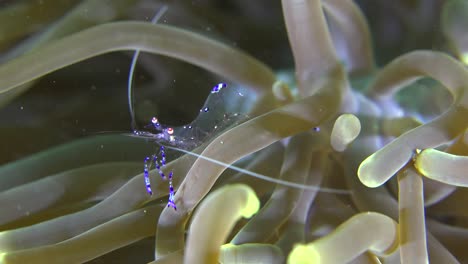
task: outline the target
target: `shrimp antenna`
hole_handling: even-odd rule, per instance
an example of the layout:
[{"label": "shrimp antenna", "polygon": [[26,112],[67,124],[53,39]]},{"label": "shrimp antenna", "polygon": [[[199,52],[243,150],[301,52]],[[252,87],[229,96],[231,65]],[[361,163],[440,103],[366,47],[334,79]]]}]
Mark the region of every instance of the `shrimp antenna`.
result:
[{"label": "shrimp antenna", "polygon": [[[132,131],[135,131],[136,127],[136,122],[133,104],[133,89],[132,91],[133,78],[136,65],[136,62],[139,56],[140,52],[141,51],[137,49],[134,53],[131,63],[129,72],[129,76],[127,85],[128,93],[128,99],[129,111],[131,119],[131,125]],[[160,18],[164,15],[168,8],[167,5],[163,5],[158,11],[152,19],[151,22],[152,24],[156,24]]]},{"label": "shrimp antenna", "polygon": [[175,147],[171,146],[164,146],[168,149],[171,149],[177,151],[203,159],[216,164],[222,166],[229,168],[244,174],[264,180],[270,182],[289,187],[298,189],[309,190],[328,193],[340,194],[347,195],[351,194],[350,190],[337,189],[318,186],[311,186],[283,180],[278,179],[270,177],[269,176],[253,172],[234,165],[230,164],[211,158],[189,151]]}]

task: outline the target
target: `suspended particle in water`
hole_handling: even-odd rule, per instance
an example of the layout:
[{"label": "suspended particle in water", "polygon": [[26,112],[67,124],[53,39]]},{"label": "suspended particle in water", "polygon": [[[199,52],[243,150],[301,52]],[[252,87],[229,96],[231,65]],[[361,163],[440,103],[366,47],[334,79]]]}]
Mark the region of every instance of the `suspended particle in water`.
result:
[{"label": "suspended particle in water", "polygon": [[204,112],[205,113],[209,112],[209,107],[205,107],[201,109],[200,108],[200,112]]}]

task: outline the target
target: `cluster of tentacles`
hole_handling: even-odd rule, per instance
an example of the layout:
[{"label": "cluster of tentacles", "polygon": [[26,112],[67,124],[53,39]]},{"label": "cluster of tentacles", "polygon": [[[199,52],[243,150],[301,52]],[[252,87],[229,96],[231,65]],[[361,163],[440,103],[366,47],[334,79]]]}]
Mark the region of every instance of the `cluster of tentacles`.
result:
[{"label": "cluster of tentacles", "polygon": [[[135,263],[143,259],[141,251],[146,248],[118,251],[149,238],[154,242],[154,263],[345,263],[458,263],[468,260],[465,244],[468,238],[467,220],[468,178],[468,70],[459,60],[441,52],[421,50],[402,55],[382,68],[376,68],[367,25],[358,7],[351,0],[282,0],[283,13],[295,64],[296,88],[278,80],[270,68],[243,52],[195,33],[170,26],[139,22],[123,22],[101,23],[112,20],[136,1],[117,1],[111,6],[102,7],[103,1],[86,0],[77,5],[56,23],[32,41],[7,53],[14,58],[0,65],[0,104],[4,105],[33,85],[36,79],[64,67],[101,54],[122,50],[137,50],[169,56],[198,66],[252,90],[258,96],[246,121],[228,128],[191,151],[166,164],[163,173],[173,172],[174,200],[177,210],[166,207],[169,190],[156,169],[150,172],[153,196],[146,194],[141,162],[125,162],[125,157],[147,155],[154,146],[142,139],[116,135],[93,136],[51,149],[0,167],[0,263],[77,263],[89,261],[113,251],[114,258],[125,256]],[[398,100],[398,92],[423,76],[438,81],[432,86],[445,88],[452,98],[439,103],[446,108],[434,117],[407,109]],[[446,31],[462,56],[464,40],[449,34],[456,31],[457,21],[446,22]],[[452,1],[445,12],[467,8],[459,1]],[[371,76],[372,80],[364,89],[354,79]],[[87,10],[89,20],[81,21],[82,10]],[[415,104],[435,101],[419,102],[421,97],[412,98]],[[101,16],[103,7],[113,9]]]}]

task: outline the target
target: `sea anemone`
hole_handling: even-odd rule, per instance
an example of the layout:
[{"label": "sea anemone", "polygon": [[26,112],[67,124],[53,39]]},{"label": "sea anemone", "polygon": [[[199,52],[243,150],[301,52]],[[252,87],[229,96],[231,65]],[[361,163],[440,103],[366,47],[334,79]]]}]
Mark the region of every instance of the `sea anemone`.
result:
[{"label": "sea anemone", "polygon": [[[442,20],[446,46],[440,50],[415,50],[404,53],[382,66],[376,66],[368,24],[357,4],[350,0],[281,0],[281,8],[295,68],[277,71],[232,45],[175,24],[212,17],[219,29],[224,22],[210,10],[179,3],[167,4],[168,10],[158,23],[127,21],[109,22],[121,18],[131,18],[160,6],[149,0],[86,1],[48,1],[9,3],[0,14],[0,20],[7,22],[9,11],[31,16],[41,30],[37,32],[32,23],[21,24],[16,31],[6,30],[0,46],[6,49],[0,58],[0,103],[8,113],[13,107],[25,110],[20,99],[44,85],[38,79],[68,66],[109,52],[134,50],[162,55],[197,66],[213,74],[207,78],[228,83],[222,93],[214,92],[206,103],[217,102],[210,116],[206,107],[188,126],[168,125],[176,138],[163,138],[159,125],[151,132],[92,134],[56,147],[48,146],[74,137],[67,134],[57,139],[62,108],[40,125],[45,129],[27,130],[35,121],[33,112],[29,112],[30,120],[24,124],[10,116],[4,131],[4,161],[14,159],[16,146],[26,152],[28,143],[36,142],[46,150],[0,166],[0,263],[81,263],[85,262],[178,263],[379,263],[457,263],[467,261],[468,255],[463,245],[468,239],[466,202],[468,181],[468,71],[461,61],[466,53],[466,38],[460,37],[460,25],[466,22],[464,1],[446,1]],[[185,115],[176,104],[186,105],[189,118],[194,116],[193,108],[200,107],[193,99],[203,93],[177,90],[158,106],[149,102],[136,105],[134,126],[151,116],[164,116],[168,112],[180,119]],[[143,57],[143,68],[169,90],[191,79],[173,83],[173,78],[160,73],[178,68]],[[151,194],[145,191],[145,176],[150,156],[160,145],[165,146],[163,166],[150,171]],[[110,120],[126,114],[114,113],[103,102],[89,111],[94,114],[105,109]],[[8,137],[23,135],[25,143],[9,143]],[[116,85],[103,82],[98,85],[90,83],[91,92],[102,86]],[[163,175],[173,175],[170,190]],[[41,11],[53,9],[56,15],[44,16]],[[415,11],[424,7],[423,1],[415,1]],[[164,16],[172,17],[175,25],[164,23]],[[34,102],[48,104],[36,93]],[[247,2],[250,11],[260,4]],[[129,121],[122,126],[130,130]]]}]

